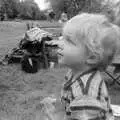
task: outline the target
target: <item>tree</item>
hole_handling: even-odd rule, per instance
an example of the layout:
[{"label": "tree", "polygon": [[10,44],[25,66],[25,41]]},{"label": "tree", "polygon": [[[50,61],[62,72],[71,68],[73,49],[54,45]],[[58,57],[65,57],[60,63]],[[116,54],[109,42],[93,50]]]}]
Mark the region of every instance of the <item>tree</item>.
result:
[{"label": "tree", "polygon": [[46,18],[43,12],[41,12],[38,6],[34,1],[35,0],[25,0],[21,2],[19,1],[21,0],[0,0],[0,18],[3,18],[5,14],[7,17],[8,18],[13,19],[17,17],[17,18],[28,19],[34,19],[32,20],[40,19],[44,19]]},{"label": "tree", "polygon": [[7,15],[9,18],[14,18],[19,14],[18,7],[18,1],[14,0],[2,0],[2,5],[4,9],[4,11]]},{"label": "tree", "polygon": [[45,14],[44,16],[43,12],[41,12],[38,6],[34,1],[35,0],[32,0],[28,1],[30,0],[26,0],[22,2],[21,2],[19,11],[20,11],[19,17],[25,19],[34,19],[32,20],[41,19],[45,19]]},{"label": "tree", "polygon": [[101,10],[102,3],[101,5],[102,0],[101,1],[97,0],[46,0],[46,1],[51,3],[51,5],[55,12],[56,10],[57,14],[62,12],[66,12],[67,13],[69,17],[71,17],[79,13],[80,12],[91,12],[89,13],[94,12],[101,12],[102,8]]}]

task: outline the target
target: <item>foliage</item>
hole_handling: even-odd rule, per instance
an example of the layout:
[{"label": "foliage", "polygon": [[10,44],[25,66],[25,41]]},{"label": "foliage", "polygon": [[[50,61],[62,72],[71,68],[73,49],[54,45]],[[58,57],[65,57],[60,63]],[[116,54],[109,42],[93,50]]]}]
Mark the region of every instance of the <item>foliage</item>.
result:
[{"label": "foliage", "polygon": [[115,13],[112,6],[108,4],[107,4],[103,6],[102,7],[102,13],[103,13],[108,17],[111,22],[113,22],[115,19]]},{"label": "foliage", "polygon": [[20,12],[19,17],[25,19],[34,19],[34,20],[39,18],[40,14],[40,11],[36,3],[35,3],[31,1],[24,1],[26,2],[21,2],[20,4],[21,8],[20,6]]},{"label": "foliage", "polygon": [[113,14],[111,8],[107,7],[109,6],[104,6],[103,8],[103,4],[102,4],[104,0],[99,1],[101,0],[45,0],[50,2],[53,9],[57,14],[58,15],[59,13],[59,17],[62,12],[66,12],[69,18],[70,18],[75,15],[82,12],[97,13],[102,13],[100,12],[107,14],[108,16],[109,12],[111,14]]},{"label": "foliage", "polygon": [[2,0],[2,3],[1,10],[4,14],[5,12],[9,18],[15,18],[18,14],[19,13],[17,8],[18,6],[17,2],[15,1],[17,0]]},{"label": "foliage", "polygon": [[114,21],[113,22],[119,26],[120,26],[120,1],[116,1],[118,2],[113,6],[114,10],[114,14],[115,12],[114,17]]},{"label": "foliage", "polygon": [[62,12],[63,10],[64,12],[64,0],[46,0],[46,2],[50,2],[51,6],[53,10],[56,14],[56,18],[60,18],[59,17]]},{"label": "foliage", "polygon": [[[101,12],[105,14],[113,21],[114,17],[114,13],[112,7],[109,5],[104,5],[101,3],[105,0],[46,0],[46,2],[50,2],[53,10],[56,14],[56,18],[59,19],[62,12],[63,12],[67,13],[68,17],[69,18],[70,18],[75,15],[82,12],[87,12],[91,13],[92,12],[99,13]],[[46,16],[44,12],[40,10],[38,6],[34,1],[35,0],[25,0],[21,2],[19,1],[21,0],[0,0],[0,17],[4,17],[5,15],[9,18],[12,19],[16,18],[25,19],[39,20],[42,19],[42,20],[46,19]]]},{"label": "foliage", "polygon": [[8,18],[12,19],[16,18],[27,19],[37,20],[35,19],[46,19],[45,14],[41,11],[40,10],[38,6],[34,1],[35,0],[29,0],[31,1],[26,0],[22,2],[21,2],[18,0],[0,0],[1,5],[0,9],[1,9],[0,13],[3,15],[4,14],[6,14]]}]

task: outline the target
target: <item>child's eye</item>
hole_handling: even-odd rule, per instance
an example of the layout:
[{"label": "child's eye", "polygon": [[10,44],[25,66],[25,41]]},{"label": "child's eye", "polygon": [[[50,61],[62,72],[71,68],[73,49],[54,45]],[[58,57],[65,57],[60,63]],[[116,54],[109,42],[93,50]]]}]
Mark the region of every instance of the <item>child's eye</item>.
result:
[{"label": "child's eye", "polygon": [[66,39],[67,42],[71,44],[76,46],[76,44],[70,39]]},{"label": "child's eye", "polygon": [[69,120],[78,120],[80,119],[72,118]]}]

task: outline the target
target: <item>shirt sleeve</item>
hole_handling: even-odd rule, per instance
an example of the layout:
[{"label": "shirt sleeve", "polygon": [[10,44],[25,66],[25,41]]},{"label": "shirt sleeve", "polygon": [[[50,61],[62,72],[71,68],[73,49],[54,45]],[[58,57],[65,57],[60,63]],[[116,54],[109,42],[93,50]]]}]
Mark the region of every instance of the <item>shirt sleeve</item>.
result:
[{"label": "shirt sleeve", "polygon": [[66,89],[66,85],[70,83],[68,82],[71,81],[73,76],[72,73],[72,72],[70,69],[65,76],[65,82],[62,87],[61,92],[61,101],[63,105],[64,103],[66,107],[66,104],[69,104],[72,98],[71,96],[72,96],[71,92],[71,88]]}]

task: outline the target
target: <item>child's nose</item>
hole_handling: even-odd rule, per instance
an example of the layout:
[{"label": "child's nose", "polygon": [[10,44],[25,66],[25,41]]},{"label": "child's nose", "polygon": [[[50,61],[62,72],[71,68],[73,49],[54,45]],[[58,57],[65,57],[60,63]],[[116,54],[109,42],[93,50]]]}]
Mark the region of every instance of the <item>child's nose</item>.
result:
[{"label": "child's nose", "polygon": [[60,40],[54,40],[53,42],[52,40],[50,44],[53,45],[55,45],[59,48],[57,49],[61,49],[62,50],[64,46],[64,41],[60,41],[62,40],[58,41]]},{"label": "child's nose", "polygon": [[58,48],[62,50],[63,50],[64,46],[64,43],[62,41],[58,43]]},{"label": "child's nose", "polygon": [[59,40],[51,40],[53,41],[48,41],[47,44],[52,45],[58,45],[59,44]]}]

